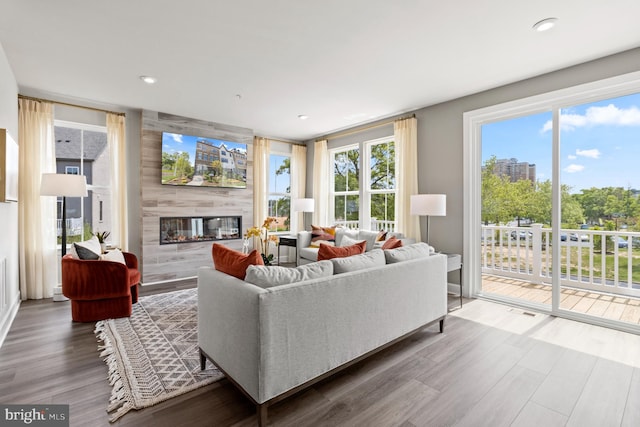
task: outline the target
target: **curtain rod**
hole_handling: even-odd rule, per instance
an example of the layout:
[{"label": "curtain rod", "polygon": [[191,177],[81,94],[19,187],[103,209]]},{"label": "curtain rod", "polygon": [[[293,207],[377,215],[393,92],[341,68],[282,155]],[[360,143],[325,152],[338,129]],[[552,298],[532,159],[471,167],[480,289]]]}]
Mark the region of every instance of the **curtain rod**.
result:
[{"label": "curtain rod", "polygon": [[85,109],[94,111],[107,113],[114,114],[120,116],[126,116],[126,114],[121,112],[116,112],[104,109],[97,108],[84,106],[71,103],[56,101],[40,98],[33,97],[22,95],[18,95],[18,98],[29,100],[32,100],[38,102],[47,102],[55,104],[73,107]]},{"label": "curtain rod", "polygon": [[337,133],[332,135],[321,138],[316,138],[315,142],[316,141],[323,140],[330,140],[347,136],[354,134],[360,133],[368,130],[388,125],[393,123],[398,120],[402,120],[410,118],[416,118],[415,114],[411,114],[411,115],[388,120],[383,122],[376,123],[371,125],[359,128]]}]

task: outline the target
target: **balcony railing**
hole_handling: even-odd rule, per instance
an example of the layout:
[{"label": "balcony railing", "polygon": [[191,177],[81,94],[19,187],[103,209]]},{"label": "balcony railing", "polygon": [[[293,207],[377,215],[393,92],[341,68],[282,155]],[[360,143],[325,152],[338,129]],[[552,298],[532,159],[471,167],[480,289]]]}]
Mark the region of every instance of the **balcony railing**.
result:
[{"label": "balcony railing", "polygon": [[[396,222],[389,220],[379,220],[372,217],[369,230],[376,231],[384,230],[387,231],[394,232],[396,228]],[[355,229],[359,228],[359,220],[354,220],[352,221],[336,221],[336,224],[350,229]]]},{"label": "balcony railing", "polygon": [[[562,229],[560,239],[560,282],[562,286],[626,296],[640,296],[640,233],[577,229]],[[483,273],[516,278],[534,283],[548,285],[552,284],[552,231],[537,224],[530,227],[482,226],[482,246],[481,261]]]},{"label": "balcony railing", "polygon": [[[82,235],[83,229],[83,222],[82,218],[66,218],[66,228],[67,236]],[[57,236],[62,236],[62,220],[57,218]]]}]

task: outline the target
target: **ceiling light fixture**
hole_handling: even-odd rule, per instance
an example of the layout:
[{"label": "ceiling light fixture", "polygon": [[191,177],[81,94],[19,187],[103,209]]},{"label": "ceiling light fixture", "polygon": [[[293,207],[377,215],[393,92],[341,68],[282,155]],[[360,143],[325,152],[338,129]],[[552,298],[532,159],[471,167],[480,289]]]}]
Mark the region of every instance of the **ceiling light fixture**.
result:
[{"label": "ceiling light fixture", "polygon": [[149,76],[140,76],[140,79],[147,84],[151,85],[157,82],[157,79],[153,77]]},{"label": "ceiling light fixture", "polygon": [[545,19],[540,21],[534,24],[532,28],[538,32],[542,32],[547,31],[554,27],[556,23],[559,20],[556,18],[547,18]]},{"label": "ceiling light fixture", "polygon": [[309,118],[309,116],[307,115],[302,114],[297,116],[299,117],[298,118],[301,120],[305,120]]}]

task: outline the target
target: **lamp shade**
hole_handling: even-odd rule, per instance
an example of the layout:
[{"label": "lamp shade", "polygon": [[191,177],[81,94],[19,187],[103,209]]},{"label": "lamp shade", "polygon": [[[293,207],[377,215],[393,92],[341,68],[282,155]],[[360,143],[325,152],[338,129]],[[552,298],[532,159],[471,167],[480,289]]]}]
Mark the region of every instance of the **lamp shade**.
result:
[{"label": "lamp shade", "polygon": [[446,194],[419,194],[410,196],[410,215],[431,216],[446,216]]},{"label": "lamp shade", "polygon": [[42,174],[41,181],[40,196],[55,196],[78,197],[86,197],[88,194],[87,190],[86,177],[83,175],[46,173]]},{"label": "lamp shade", "polygon": [[314,199],[312,198],[302,198],[300,199],[294,199],[293,201],[293,205],[292,207],[294,212],[314,212]]}]

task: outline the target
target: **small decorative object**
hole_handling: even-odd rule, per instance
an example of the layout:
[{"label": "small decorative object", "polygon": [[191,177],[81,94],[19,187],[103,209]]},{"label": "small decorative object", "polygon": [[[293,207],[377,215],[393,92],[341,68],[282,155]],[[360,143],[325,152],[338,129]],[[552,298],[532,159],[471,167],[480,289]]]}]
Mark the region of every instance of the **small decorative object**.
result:
[{"label": "small decorative object", "polygon": [[94,232],[94,234],[97,238],[100,244],[102,253],[106,253],[106,240],[110,234],[110,232],[106,231],[101,231],[103,232],[97,231],[99,232]]},{"label": "small decorative object", "polygon": [[260,243],[260,250],[263,261],[265,265],[271,265],[275,256],[269,253],[269,247],[270,243],[278,244],[278,236],[273,234],[269,235],[269,230],[278,220],[274,217],[267,217],[261,227],[252,227],[247,230],[244,236],[246,241],[250,237],[258,238]]}]

